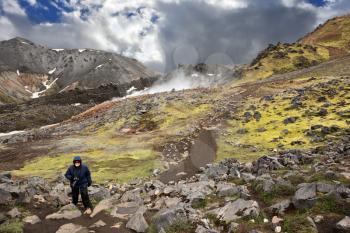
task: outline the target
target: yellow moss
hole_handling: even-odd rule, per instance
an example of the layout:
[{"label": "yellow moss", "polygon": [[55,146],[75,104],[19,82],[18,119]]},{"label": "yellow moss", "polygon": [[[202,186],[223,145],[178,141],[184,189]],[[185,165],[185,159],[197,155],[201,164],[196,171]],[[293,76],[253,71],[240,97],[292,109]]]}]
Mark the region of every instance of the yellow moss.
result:
[{"label": "yellow moss", "polygon": [[[298,66],[297,67],[299,57],[302,57],[306,59],[306,63],[302,63],[306,68],[313,65],[327,60],[330,58],[328,49],[320,46],[314,46],[314,47],[297,44],[292,44],[290,45],[281,45],[277,46],[274,50],[268,52],[268,54],[263,58],[259,62],[253,66],[249,67],[245,72],[244,76],[243,81],[252,80],[263,79],[269,77],[274,74],[278,74],[285,73],[299,69],[303,68]],[[279,57],[278,54],[285,54],[281,57]]]},{"label": "yellow moss", "polygon": [[[151,173],[153,168],[158,167],[162,164],[158,163],[159,154],[150,150],[137,150],[123,153],[116,153],[105,151],[94,151],[82,153],[83,162],[89,166],[92,173],[92,177],[95,182],[101,183],[108,180],[122,182],[126,182],[133,178],[149,176]],[[45,156],[34,160],[27,164],[21,169],[13,171],[13,175],[18,176],[41,176],[49,179],[53,179],[57,177],[57,175],[61,174],[66,171],[67,167],[72,164],[72,159],[75,154],[61,154],[54,156]]]},{"label": "yellow moss", "polygon": [[[305,107],[298,109],[287,109],[290,105],[292,95],[288,95],[284,94],[276,97],[274,102],[266,102],[255,99],[251,99],[247,101],[241,111],[240,118],[244,112],[248,111],[252,114],[256,111],[261,112],[261,118],[258,122],[254,119],[246,123],[241,120],[232,120],[227,122],[228,126],[225,131],[217,140],[218,146],[217,161],[227,157],[234,157],[244,161],[251,161],[261,156],[269,153],[273,150],[281,147],[285,149],[306,149],[317,145],[320,143],[311,142],[309,137],[305,136],[305,131],[309,129],[312,125],[337,126],[344,129],[348,127],[346,120],[338,116],[335,112],[348,109],[346,104],[342,107],[336,105],[339,101],[347,99],[348,94],[341,97],[339,93],[333,98],[328,98],[328,101],[334,105],[328,108],[328,114],[322,117],[313,115],[305,115],[306,110],[317,112],[321,108],[324,103],[317,102],[317,99],[320,95],[321,90],[307,95],[308,99],[303,101]],[[298,117],[297,122],[290,124],[284,124],[282,121],[288,117]],[[304,141],[303,145],[292,145],[292,141]],[[237,130],[245,128],[248,132],[243,134],[238,133]],[[248,110],[251,105],[257,106],[257,110]],[[257,131],[263,127],[266,131],[262,132]],[[288,133],[282,132],[288,129]],[[330,88],[338,88],[334,86]]]}]

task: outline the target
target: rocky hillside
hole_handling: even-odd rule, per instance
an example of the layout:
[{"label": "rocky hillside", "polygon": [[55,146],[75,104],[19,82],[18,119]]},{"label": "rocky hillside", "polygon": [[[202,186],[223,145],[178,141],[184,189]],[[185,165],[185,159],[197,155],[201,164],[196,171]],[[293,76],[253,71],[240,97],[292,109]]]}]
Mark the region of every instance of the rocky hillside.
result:
[{"label": "rocky hillside", "polygon": [[315,46],[321,46],[329,50],[331,57],[337,57],[342,56],[350,52],[350,15],[338,17],[329,20],[325,23],[316,28],[314,31],[297,41],[302,44],[306,44]]},{"label": "rocky hillside", "polygon": [[75,89],[90,89],[97,88],[101,85],[106,84],[122,85],[125,91],[131,87],[142,89],[150,85],[158,78],[157,74],[151,71],[134,59],[111,53],[97,50],[87,49],[53,49],[40,45],[34,43],[22,38],[15,38],[10,40],[0,42],[0,101],[3,103],[12,103],[17,101],[26,100],[43,96]]},{"label": "rocky hillside", "polygon": [[331,19],[322,25],[318,26],[314,31],[296,42],[291,44],[279,43],[276,45],[270,45],[257,56],[252,62],[248,68],[243,70],[243,76],[249,80],[263,79],[272,75],[280,74],[313,66],[328,60],[338,58],[347,55],[349,52],[349,42],[350,15],[344,16]]}]

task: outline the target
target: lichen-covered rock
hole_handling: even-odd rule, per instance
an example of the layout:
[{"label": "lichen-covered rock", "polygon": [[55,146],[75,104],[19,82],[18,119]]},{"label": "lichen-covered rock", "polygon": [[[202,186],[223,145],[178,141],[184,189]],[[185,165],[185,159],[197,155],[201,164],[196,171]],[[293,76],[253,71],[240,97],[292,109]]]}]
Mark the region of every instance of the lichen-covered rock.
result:
[{"label": "lichen-covered rock", "polygon": [[51,214],[47,216],[46,215],[46,219],[72,219],[80,217],[82,214],[80,210],[73,204],[68,204],[70,205],[63,206],[58,212]]}]

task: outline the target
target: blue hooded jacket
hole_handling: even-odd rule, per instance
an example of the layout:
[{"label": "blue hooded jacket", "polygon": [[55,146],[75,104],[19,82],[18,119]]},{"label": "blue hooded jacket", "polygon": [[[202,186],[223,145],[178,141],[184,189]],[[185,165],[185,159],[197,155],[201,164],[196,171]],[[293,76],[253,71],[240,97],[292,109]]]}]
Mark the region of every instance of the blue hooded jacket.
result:
[{"label": "blue hooded jacket", "polygon": [[91,178],[91,174],[89,168],[84,164],[82,164],[82,160],[80,156],[75,156],[73,160],[73,164],[75,160],[76,161],[80,161],[81,165],[79,167],[75,167],[74,164],[69,167],[66,172],[65,177],[70,181],[71,185],[74,183],[74,178],[77,178],[77,182],[75,183],[74,188],[78,188],[86,186],[90,186],[92,182]]}]

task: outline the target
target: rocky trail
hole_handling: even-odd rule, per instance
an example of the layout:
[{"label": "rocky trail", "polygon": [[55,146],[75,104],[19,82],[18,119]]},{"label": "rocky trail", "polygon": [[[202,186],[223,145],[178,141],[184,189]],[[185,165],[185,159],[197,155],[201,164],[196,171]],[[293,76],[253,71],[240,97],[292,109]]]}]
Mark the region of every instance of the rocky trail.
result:
[{"label": "rocky trail", "polygon": [[[9,173],[1,173],[1,181],[0,188],[2,209],[1,222],[25,221],[24,232],[141,232],[318,232],[322,233],[339,232],[350,232],[349,214],[350,180],[349,168],[350,162],[349,132],[345,132],[342,140],[337,143],[330,142],[320,152],[319,147],[309,151],[295,150],[280,152],[278,156],[264,156],[253,162],[244,164],[234,159],[227,159],[215,164],[209,164],[201,168],[200,172],[186,179],[164,183],[158,180],[150,180],[136,179],[124,185],[111,184],[106,188],[102,186],[95,186],[90,189],[90,196],[100,202],[94,207],[93,218],[81,215],[81,211],[72,205],[63,206],[69,203],[69,187],[59,180],[51,184],[41,178],[35,177],[20,181],[11,180]],[[6,223],[1,225],[0,231],[6,227]],[[12,210],[11,203],[17,206]]]}]

